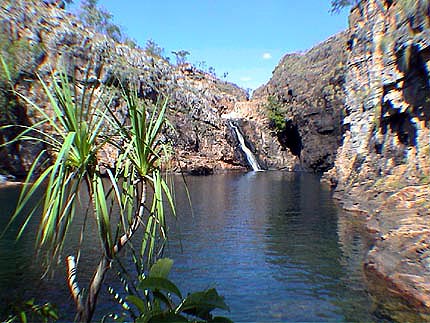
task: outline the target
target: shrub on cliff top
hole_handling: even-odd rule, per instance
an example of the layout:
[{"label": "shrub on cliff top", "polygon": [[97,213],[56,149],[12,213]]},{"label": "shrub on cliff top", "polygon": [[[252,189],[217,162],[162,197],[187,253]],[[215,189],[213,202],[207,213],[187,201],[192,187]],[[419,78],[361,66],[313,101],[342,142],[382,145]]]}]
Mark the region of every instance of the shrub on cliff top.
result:
[{"label": "shrub on cliff top", "polygon": [[98,6],[98,0],[83,0],[81,4],[79,16],[80,16],[83,23],[87,26],[95,29],[96,31],[109,36],[114,40],[118,42],[122,40],[124,36],[122,30],[118,25],[114,24],[112,20],[113,16],[110,12]]},{"label": "shrub on cliff top", "polygon": [[357,4],[361,1],[357,0],[332,0],[331,3],[331,12],[333,13],[337,13],[342,9],[346,7],[358,5]]}]

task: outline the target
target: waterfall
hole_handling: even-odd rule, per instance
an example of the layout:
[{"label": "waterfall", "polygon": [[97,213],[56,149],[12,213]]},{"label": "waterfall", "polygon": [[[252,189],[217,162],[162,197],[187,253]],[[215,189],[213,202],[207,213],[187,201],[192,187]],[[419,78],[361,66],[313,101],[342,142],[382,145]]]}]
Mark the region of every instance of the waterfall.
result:
[{"label": "waterfall", "polygon": [[240,147],[245,154],[248,162],[251,167],[252,167],[253,171],[262,171],[262,170],[259,165],[258,162],[252,152],[246,145],[244,138],[238,128],[234,123],[230,121],[229,124],[234,130],[236,134],[239,141]]}]

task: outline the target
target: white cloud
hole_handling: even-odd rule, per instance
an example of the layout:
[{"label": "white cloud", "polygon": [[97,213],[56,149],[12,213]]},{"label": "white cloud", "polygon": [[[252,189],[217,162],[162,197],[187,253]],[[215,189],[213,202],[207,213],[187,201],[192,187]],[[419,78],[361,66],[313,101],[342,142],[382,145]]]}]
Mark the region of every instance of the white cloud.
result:
[{"label": "white cloud", "polygon": [[266,52],[267,53],[263,53],[262,58],[266,60],[272,59],[272,55],[270,53]]}]

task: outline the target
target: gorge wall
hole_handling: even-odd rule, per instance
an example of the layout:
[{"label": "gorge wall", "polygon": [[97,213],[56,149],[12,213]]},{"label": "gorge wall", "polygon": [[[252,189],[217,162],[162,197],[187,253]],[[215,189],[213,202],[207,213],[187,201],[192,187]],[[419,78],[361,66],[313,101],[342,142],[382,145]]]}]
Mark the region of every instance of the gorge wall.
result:
[{"label": "gorge wall", "polygon": [[430,5],[428,1],[391,1],[363,0],[351,11],[348,47],[349,52],[345,78],[345,108],[343,144],[338,150],[334,167],[324,176],[335,188],[335,194],[349,210],[355,211],[367,217],[368,230],[375,235],[375,242],[366,259],[365,270],[371,292],[376,295],[382,312],[399,321],[428,321],[430,317],[430,228],[429,197],[430,148],[429,144],[430,92],[429,78],[430,58]]},{"label": "gorge wall", "polygon": [[[350,12],[350,30],[332,37],[304,53],[288,54],[283,57],[268,83],[255,91],[252,100],[248,100],[245,91],[187,64],[175,66],[162,57],[151,55],[145,50],[116,43],[110,38],[83,27],[77,18],[61,9],[36,0],[3,2],[0,9],[1,50],[13,55],[13,79],[15,89],[49,111],[49,106],[38,81],[38,75],[50,85],[50,75],[63,65],[80,78],[84,77],[86,66],[90,65],[92,72],[104,67],[97,81],[108,85],[115,80],[138,79],[142,96],[151,101],[161,94],[170,97],[168,116],[177,131],[166,134],[172,141],[177,158],[174,168],[195,174],[206,174],[223,169],[244,169],[246,162],[237,146],[237,141],[226,119],[232,119],[239,125],[250,148],[265,168],[326,172],[324,178],[334,189],[336,197],[341,200],[345,208],[366,217],[368,229],[376,238],[366,260],[365,269],[370,288],[379,303],[382,313],[401,321],[430,321],[430,125],[430,4],[424,0],[363,0]],[[0,175],[11,174],[19,178],[25,175],[35,154],[43,147],[20,143],[5,147],[1,145],[17,135],[11,128],[0,130]],[[5,90],[5,75],[0,73],[0,105],[3,109],[0,115],[0,126],[11,123],[26,125],[36,122],[39,116]],[[105,151],[104,162],[108,167],[114,163],[115,151]],[[116,109],[121,114],[121,103],[118,99]]]},{"label": "gorge wall", "polygon": [[333,165],[337,148],[341,145],[344,101],[343,86],[347,54],[346,49],[347,33],[340,33],[317,45],[304,53],[297,53],[285,55],[273,72],[272,77],[267,84],[255,90],[251,102],[236,105],[237,114],[243,118],[243,128],[246,134],[254,144],[259,158],[266,167],[271,168],[320,172],[330,169]]},{"label": "gorge wall", "polygon": [[[19,0],[3,2],[0,9],[1,33],[1,51],[6,57],[12,76],[14,89],[49,112],[50,106],[38,79],[43,79],[50,87],[51,75],[66,67],[69,75],[77,78],[80,82],[84,81],[86,71],[89,69],[92,80],[110,86],[118,86],[118,80],[124,81],[134,79],[139,83],[139,93],[145,100],[154,101],[160,94],[169,98],[168,118],[175,127],[176,131],[166,134],[172,141],[176,157],[174,166],[176,170],[199,174],[204,174],[223,169],[244,169],[246,163],[237,147],[237,141],[221,115],[229,112],[237,101],[247,101],[247,93],[233,84],[218,79],[213,75],[204,72],[189,64],[173,65],[165,58],[148,52],[140,48],[132,48],[124,44],[115,42],[110,38],[84,26],[76,17],[57,6],[34,0],[27,1]],[[21,179],[25,175],[34,157],[43,147],[35,146],[28,142],[18,142],[12,145],[0,148],[0,174],[9,174]],[[1,100],[0,126],[11,124],[29,125],[37,121],[40,117],[22,101],[11,95],[3,70],[0,74]],[[13,128],[0,130],[0,145],[16,136],[18,130]],[[115,151],[106,149],[102,155],[103,163],[108,167],[112,166],[116,156]],[[123,103],[118,96],[114,109],[120,116]]]},{"label": "gorge wall", "polygon": [[[7,1],[1,6],[0,17],[2,24],[2,50],[15,57],[11,63],[15,69],[14,88],[49,111],[49,105],[37,78],[41,77],[49,86],[52,73],[67,65],[70,76],[74,74],[83,81],[87,65],[94,73],[103,67],[97,81],[108,85],[114,80],[138,79],[142,96],[152,101],[160,94],[169,97],[169,118],[177,131],[168,134],[174,146],[176,158],[174,168],[195,174],[208,174],[219,170],[244,169],[247,165],[246,159],[238,148],[238,143],[233,131],[228,126],[227,118],[233,118],[241,128],[250,149],[254,152],[263,168],[315,171],[324,171],[332,167],[336,150],[341,142],[343,110],[343,87],[346,58],[346,32],[335,36],[304,53],[289,54],[284,57],[274,71],[272,79],[264,86],[255,91],[253,98],[250,102],[245,91],[230,83],[223,81],[188,64],[172,65],[166,59],[139,48],[131,48],[83,26],[76,17],[62,9],[36,0]],[[19,178],[24,177],[33,157],[42,147],[34,147],[29,143],[20,143],[0,148],[0,173],[14,175]],[[31,124],[39,119],[21,101],[8,98],[9,92],[2,90],[2,106],[7,108],[6,118],[0,118],[0,124]],[[286,127],[281,131],[275,129],[268,115],[268,108],[273,103],[277,104],[284,115]],[[102,162],[109,168],[115,160],[115,152],[105,149]],[[14,137],[17,130],[10,129],[0,131],[0,144]],[[115,109],[121,112],[121,102],[117,99]],[[7,88],[3,79],[2,89]]]},{"label": "gorge wall", "polygon": [[[365,274],[381,315],[400,321],[430,321],[430,187],[430,80],[430,5],[429,1],[401,0],[394,1],[362,0],[350,13],[349,30],[333,37],[304,53],[286,55],[274,71],[272,79],[265,85],[255,91],[251,102],[237,103],[234,111],[237,117],[242,118],[242,127],[246,135],[254,145],[255,152],[267,167],[319,171],[326,171],[323,177],[334,189],[334,194],[346,209],[366,218],[367,228],[375,240],[365,262]],[[270,118],[271,110],[277,112],[281,119]],[[278,121],[284,127],[276,130]]]}]

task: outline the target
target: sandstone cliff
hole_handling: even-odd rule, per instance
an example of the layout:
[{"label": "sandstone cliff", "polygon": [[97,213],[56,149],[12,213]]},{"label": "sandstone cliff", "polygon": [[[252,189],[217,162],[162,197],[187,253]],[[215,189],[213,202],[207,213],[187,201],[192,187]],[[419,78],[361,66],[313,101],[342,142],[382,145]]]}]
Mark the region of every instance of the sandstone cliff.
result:
[{"label": "sandstone cliff", "polygon": [[[243,169],[246,164],[236,148],[237,142],[221,115],[229,112],[237,101],[246,101],[247,97],[246,92],[233,84],[222,81],[211,75],[203,72],[188,64],[177,66],[170,64],[164,57],[155,56],[140,48],[131,48],[124,44],[117,43],[108,37],[83,26],[77,18],[58,7],[34,0],[28,1],[7,1],[1,5],[0,16],[2,37],[1,38],[2,50],[14,57],[10,62],[14,70],[14,88],[49,111],[48,102],[37,79],[38,75],[49,84],[51,74],[60,68],[66,66],[71,75],[77,75],[77,79],[83,80],[88,66],[94,75],[101,69],[101,73],[95,81],[115,86],[117,80],[127,80],[133,78],[138,80],[141,95],[148,100],[155,100],[159,94],[169,97],[169,118],[177,131],[169,134],[172,139],[177,158],[176,169],[196,173],[207,173],[222,169]],[[0,146],[0,174],[10,174],[20,177],[24,176],[34,156],[43,147],[34,147],[27,143],[17,143],[6,148]],[[38,116],[32,114],[31,109],[4,90],[6,87],[3,76],[1,97],[2,113],[0,125],[11,123],[28,125],[36,121]],[[0,131],[0,144],[16,136],[16,130],[10,129]],[[103,155],[104,163],[108,166],[112,165],[116,152],[107,150]],[[121,111],[121,104],[118,100],[116,109]]]},{"label": "sandstone cliff", "polygon": [[[264,112],[265,118],[260,118],[261,140],[254,140],[260,153],[261,158],[266,164],[279,168],[286,167],[290,169],[295,169],[321,172],[330,169],[333,165],[337,148],[341,145],[344,94],[343,89],[346,59],[346,33],[340,33],[317,45],[305,53],[288,54],[284,56],[273,72],[273,76],[266,85],[259,88],[254,92],[252,101]],[[282,129],[275,129],[267,118],[269,110],[273,104],[277,105],[278,112],[282,118]],[[271,137],[267,135],[272,133]]]},{"label": "sandstone cliff", "polygon": [[[175,167],[197,174],[203,174],[222,169],[243,169],[247,162],[237,148],[237,141],[225,119],[230,118],[240,125],[251,149],[264,167],[325,171],[335,166],[323,176],[335,189],[335,196],[343,201],[345,208],[366,216],[369,230],[375,235],[375,243],[367,258],[365,266],[371,292],[376,296],[383,313],[401,321],[430,320],[430,194],[430,87],[429,80],[430,58],[430,8],[428,0],[363,0],[351,11],[349,32],[334,36],[305,53],[287,54],[275,70],[268,84],[256,90],[251,101],[247,99],[245,92],[233,85],[219,80],[189,65],[174,66],[161,57],[152,56],[140,48],[132,49],[83,27],[77,19],[63,10],[37,2],[20,0],[2,5],[0,15],[2,36],[18,43],[18,69],[15,73],[15,88],[49,110],[35,73],[46,79],[58,66],[67,65],[83,76],[86,64],[92,63],[95,71],[103,60],[103,72],[97,81],[107,83],[133,76],[139,79],[142,96],[152,101],[159,93],[170,96],[169,117],[178,131],[170,134],[179,160]],[[42,148],[18,143],[7,148],[0,147],[0,172],[23,177],[36,151]],[[26,106],[14,100],[2,91],[0,100],[9,107],[6,114],[0,114],[0,126],[10,121],[28,125],[38,119]],[[275,103],[282,113],[282,129],[276,129],[268,116],[267,106]],[[0,145],[17,134],[9,130],[0,132]],[[106,165],[112,165],[115,153],[107,150],[104,157]]]},{"label": "sandstone cliff", "polygon": [[399,321],[421,321],[430,319],[430,288],[429,191],[430,153],[429,142],[430,94],[429,78],[430,58],[430,5],[428,1],[389,1],[363,0],[350,12],[349,49],[345,87],[346,91],[343,145],[338,150],[334,168],[325,176],[336,188],[336,196],[344,202],[346,208],[357,211],[367,216],[369,230],[375,234],[376,241],[366,260],[365,268],[371,291],[377,296],[383,312]]}]

